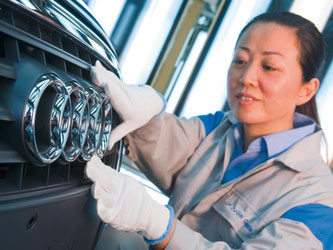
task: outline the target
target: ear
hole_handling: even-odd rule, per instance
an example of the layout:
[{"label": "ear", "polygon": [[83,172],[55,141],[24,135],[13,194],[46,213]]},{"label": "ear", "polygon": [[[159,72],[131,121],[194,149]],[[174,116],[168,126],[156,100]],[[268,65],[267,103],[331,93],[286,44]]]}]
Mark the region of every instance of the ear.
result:
[{"label": "ear", "polygon": [[297,106],[304,104],[310,100],[316,93],[319,87],[320,83],[319,79],[315,78],[312,78],[309,82],[305,83],[303,83],[300,90],[298,99],[296,105],[297,103]]}]

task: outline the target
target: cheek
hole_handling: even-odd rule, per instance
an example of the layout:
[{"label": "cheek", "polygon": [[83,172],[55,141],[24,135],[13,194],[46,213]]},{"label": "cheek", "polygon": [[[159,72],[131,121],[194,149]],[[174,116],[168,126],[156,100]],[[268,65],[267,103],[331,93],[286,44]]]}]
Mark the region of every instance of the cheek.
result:
[{"label": "cheek", "polygon": [[227,77],[227,90],[229,106],[231,104],[234,99],[234,93],[237,87],[237,78],[235,72],[233,70],[229,69]]},{"label": "cheek", "polygon": [[274,108],[284,106],[294,106],[297,100],[297,89],[289,84],[274,84],[274,83],[270,86],[262,89],[263,92],[265,97],[266,105],[274,109]]},{"label": "cheek", "polygon": [[237,87],[238,83],[238,76],[237,72],[230,67],[227,75],[227,84],[228,92],[233,90]]},{"label": "cheek", "polygon": [[261,87],[263,93],[264,93],[265,97],[271,100],[272,105],[276,105],[280,106],[286,105],[290,105],[297,102],[298,97],[300,89],[302,85],[302,73],[301,69],[293,64],[289,64],[282,72],[277,72],[277,74],[261,75],[262,84]]}]

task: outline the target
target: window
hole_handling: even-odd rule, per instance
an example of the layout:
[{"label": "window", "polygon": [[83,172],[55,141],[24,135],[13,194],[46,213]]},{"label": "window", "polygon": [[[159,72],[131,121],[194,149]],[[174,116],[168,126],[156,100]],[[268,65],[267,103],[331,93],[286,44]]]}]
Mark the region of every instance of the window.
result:
[{"label": "window", "polygon": [[333,7],[333,1],[329,0],[323,0],[318,2],[314,1],[300,0],[294,0],[294,1],[289,11],[299,15],[300,15],[306,18],[311,21],[315,24],[319,31],[323,31],[323,30],[330,15]]},{"label": "window", "polygon": [[127,0],[119,0],[115,1],[105,0],[92,0],[94,1],[89,1],[89,6],[93,14],[101,25],[107,34],[110,36],[122,10],[126,1]]},{"label": "window", "polygon": [[149,0],[146,4],[139,19],[136,24],[127,44],[120,58],[120,63],[123,75],[123,80],[128,84],[145,84],[152,70],[172,26],[183,1],[181,0],[170,0],[166,1],[154,0]]},{"label": "window", "polygon": [[180,60],[176,68],[176,71],[169,85],[169,88],[166,94],[167,100],[167,107],[166,111],[172,113],[174,111],[181,96],[192,71],[203,47],[207,37],[207,31],[200,31],[197,35],[193,45],[185,61]]},{"label": "window", "polygon": [[268,9],[270,2],[265,0],[249,1],[239,1],[232,1],[222,22],[218,30],[211,47],[208,52],[208,53],[186,100],[184,106],[180,115],[186,117],[214,112],[222,109],[227,96],[226,85],[227,70],[231,61],[234,48],[238,35],[247,22],[253,17],[264,12]]},{"label": "window", "polygon": [[329,150],[328,153],[330,154],[328,155],[329,159],[332,159],[333,155],[332,149],[333,143],[333,118],[332,114],[333,100],[332,98],[333,94],[333,87],[332,83],[333,75],[333,61],[332,59],[329,67],[321,84],[322,85],[317,94],[316,98],[321,126],[323,129],[327,142]]}]

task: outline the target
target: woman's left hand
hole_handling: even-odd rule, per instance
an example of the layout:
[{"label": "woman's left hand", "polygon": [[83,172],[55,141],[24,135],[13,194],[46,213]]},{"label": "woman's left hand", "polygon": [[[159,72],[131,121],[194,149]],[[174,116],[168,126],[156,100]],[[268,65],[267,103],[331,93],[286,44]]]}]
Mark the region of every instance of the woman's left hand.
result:
[{"label": "woman's left hand", "polygon": [[171,214],[169,209],[153,200],[147,193],[144,187],[134,179],[126,175],[119,173],[103,163],[97,156],[93,156],[91,160],[87,163],[85,171],[87,175],[94,183],[92,187],[92,194],[97,201],[97,212],[101,219],[115,229],[125,231],[138,232],[147,239],[151,241],[163,238],[167,230],[169,223]]}]

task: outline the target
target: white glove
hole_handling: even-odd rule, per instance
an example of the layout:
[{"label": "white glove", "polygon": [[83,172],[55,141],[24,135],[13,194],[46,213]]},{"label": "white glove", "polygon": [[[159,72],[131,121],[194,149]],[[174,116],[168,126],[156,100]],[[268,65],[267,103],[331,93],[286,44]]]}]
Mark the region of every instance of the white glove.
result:
[{"label": "white glove", "polygon": [[134,85],[127,85],[120,81],[114,73],[105,69],[98,60],[94,67],[92,65],[90,75],[93,82],[98,86],[103,88],[110,99],[113,107],[119,114],[123,121],[120,125],[113,129],[109,142],[108,149],[110,150],[115,143],[124,137],[124,136],[149,122],[152,118],[162,112],[165,107],[165,101],[153,88],[147,85],[136,86]]},{"label": "white glove", "polygon": [[[102,162],[97,156],[93,156],[86,166],[85,170],[87,175],[94,183],[92,190],[92,194],[97,201],[97,213],[101,219],[115,229],[125,231],[138,232],[147,239],[150,244],[154,244],[163,240],[169,233],[171,229],[173,218],[173,211],[171,207],[166,207],[153,200],[147,193],[144,187],[134,179],[126,175],[117,172]],[[149,242],[159,239],[157,242]]]}]

